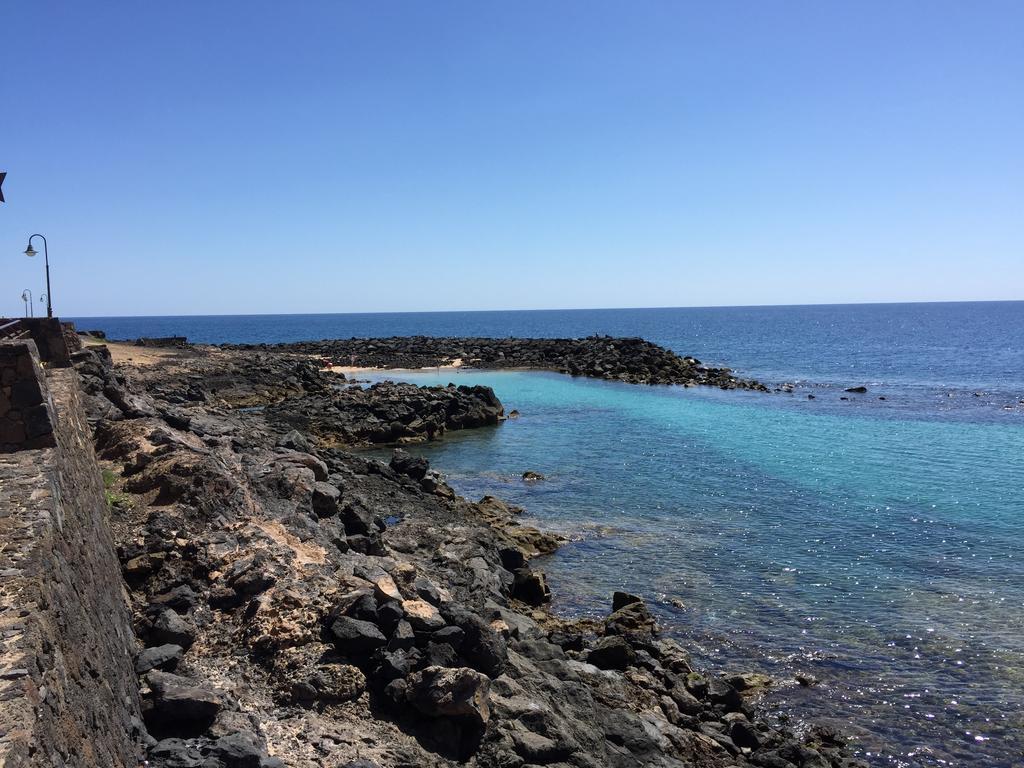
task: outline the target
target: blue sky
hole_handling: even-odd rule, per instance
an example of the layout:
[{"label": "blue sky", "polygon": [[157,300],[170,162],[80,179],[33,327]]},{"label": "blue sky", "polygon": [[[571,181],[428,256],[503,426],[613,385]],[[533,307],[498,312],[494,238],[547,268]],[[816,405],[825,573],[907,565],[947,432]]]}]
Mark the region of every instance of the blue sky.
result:
[{"label": "blue sky", "polygon": [[21,314],[21,288],[43,291],[42,263],[21,256],[28,234],[39,230],[49,237],[55,309],[65,315],[309,312],[752,304],[1024,298],[1024,4],[1017,2],[470,2],[56,2],[12,0],[2,10],[0,169],[8,172],[0,214],[0,313]]}]

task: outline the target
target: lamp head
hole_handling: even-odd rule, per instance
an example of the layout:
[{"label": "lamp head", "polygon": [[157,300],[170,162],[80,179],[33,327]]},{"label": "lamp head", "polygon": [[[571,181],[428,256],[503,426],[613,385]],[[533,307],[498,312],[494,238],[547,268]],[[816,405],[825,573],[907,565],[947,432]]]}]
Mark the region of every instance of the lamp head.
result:
[{"label": "lamp head", "polygon": [[31,242],[29,242],[28,246],[25,251],[25,255],[29,257],[33,257],[37,255],[37,251],[33,248]]}]

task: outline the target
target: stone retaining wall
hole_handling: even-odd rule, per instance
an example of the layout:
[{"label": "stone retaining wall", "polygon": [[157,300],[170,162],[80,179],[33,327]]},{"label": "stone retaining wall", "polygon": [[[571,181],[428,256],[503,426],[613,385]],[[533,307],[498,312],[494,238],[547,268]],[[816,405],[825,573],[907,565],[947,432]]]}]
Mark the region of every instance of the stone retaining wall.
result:
[{"label": "stone retaining wall", "polygon": [[[38,358],[50,367],[70,367],[70,355],[66,335],[65,325],[71,326],[71,333],[74,334],[74,324],[63,324],[59,318],[36,317],[38,318],[17,318],[20,324],[20,330],[27,331],[29,338],[34,341],[38,350]],[[11,319],[0,317],[0,326]]]},{"label": "stone retaining wall", "polygon": [[91,432],[80,403],[78,374],[72,369],[53,370],[44,378],[37,362],[31,369],[43,396],[48,421],[52,426],[52,446],[0,453],[0,768],[84,767],[135,768],[140,765],[138,743],[141,736],[137,683],[133,668],[135,641],[122,580],[107,521],[107,507],[100,473],[92,448]]},{"label": "stone retaining wall", "polygon": [[26,449],[52,447],[55,443],[51,419],[52,409],[36,344],[30,340],[0,343],[0,453]]}]

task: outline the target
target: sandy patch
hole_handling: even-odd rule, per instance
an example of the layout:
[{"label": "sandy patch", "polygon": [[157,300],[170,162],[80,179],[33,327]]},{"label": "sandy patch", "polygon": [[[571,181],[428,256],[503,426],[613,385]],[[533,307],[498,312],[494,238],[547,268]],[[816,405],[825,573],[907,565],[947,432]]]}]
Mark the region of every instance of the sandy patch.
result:
[{"label": "sandy patch", "polygon": [[287,531],[278,521],[254,521],[255,525],[277,543],[289,547],[295,553],[296,564],[300,566],[310,564],[320,565],[326,561],[326,552],[321,546],[305,543]]},{"label": "sandy patch", "polygon": [[324,372],[346,375],[357,375],[371,373],[394,373],[451,370],[463,367],[464,363],[463,358],[457,358],[443,365],[437,366],[427,366],[419,368],[392,368],[376,367],[342,366],[337,365],[325,367],[321,369]]},{"label": "sandy patch", "polygon": [[141,366],[152,365],[194,356],[191,350],[175,348],[147,347],[138,346],[132,343],[116,342],[105,341],[101,339],[83,338],[83,346],[87,348],[93,346],[106,346],[110,352],[114,364],[129,363]]}]

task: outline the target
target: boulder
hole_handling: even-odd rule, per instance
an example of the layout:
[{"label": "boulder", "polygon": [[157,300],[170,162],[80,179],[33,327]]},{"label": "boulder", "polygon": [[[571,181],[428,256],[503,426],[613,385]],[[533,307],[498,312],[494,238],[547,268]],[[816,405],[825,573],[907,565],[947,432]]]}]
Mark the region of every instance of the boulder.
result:
[{"label": "boulder", "polygon": [[150,641],[155,644],[174,644],[186,649],[190,648],[195,639],[196,630],[190,623],[173,610],[168,608],[164,608],[159,611],[154,619],[149,634]]},{"label": "boulder", "polygon": [[387,639],[376,625],[370,622],[346,616],[339,616],[331,625],[330,632],[339,651],[344,654],[355,656],[366,656],[387,643]]},{"label": "boulder", "polygon": [[366,689],[367,683],[365,674],[357,667],[347,664],[321,664],[306,682],[310,685],[315,692],[315,698],[322,701],[335,702],[351,701],[359,698]]},{"label": "boulder", "polygon": [[153,670],[174,671],[184,652],[181,646],[174,644],[166,644],[159,646],[146,648],[138,654],[135,664],[135,672],[141,675]]},{"label": "boulder", "polygon": [[733,712],[741,709],[743,705],[742,697],[735,687],[722,678],[711,678],[708,682],[707,696],[711,703],[721,707],[728,712]]},{"label": "boulder", "polygon": [[444,718],[448,717],[464,719],[481,728],[485,727],[490,718],[489,699],[490,680],[485,675],[469,668],[447,668],[432,666],[409,676],[407,697],[410,703],[423,714],[432,717]]},{"label": "boulder", "polygon": [[255,735],[247,732],[236,732],[220,737],[213,745],[212,752],[218,757],[225,768],[261,768],[265,753]]},{"label": "boulder", "polygon": [[187,678],[161,671],[151,671],[144,678],[150,690],[144,705],[144,715],[147,727],[152,735],[189,737],[203,734],[213,723],[224,704],[221,694]]},{"label": "boulder", "polygon": [[306,436],[296,430],[292,430],[279,439],[276,445],[290,450],[303,453],[309,453],[311,449],[310,443]]},{"label": "boulder", "polygon": [[[635,638],[649,638],[656,633],[657,629],[656,621],[643,601],[639,599],[635,602],[628,602],[613,612],[605,621],[605,634],[615,634]],[[622,595],[626,593],[618,593]]]},{"label": "boulder", "polygon": [[333,485],[327,482],[318,481],[314,484],[312,494],[312,508],[314,513],[320,518],[326,518],[336,516],[339,512],[339,503],[341,496],[341,491]]},{"label": "boulder", "polygon": [[615,612],[627,606],[643,602],[642,598],[636,595],[620,591],[613,592],[612,607],[612,611]]},{"label": "boulder", "polygon": [[590,651],[587,657],[588,662],[601,669],[625,670],[629,666],[636,662],[636,653],[622,636],[612,635],[600,639]]},{"label": "boulder", "polygon": [[431,638],[432,642],[447,644],[457,651],[462,645],[465,638],[465,631],[459,627],[453,626],[447,626],[432,633]]},{"label": "boulder", "polygon": [[412,626],[406,620],[400,620],[397,625],[390,638],[387,646],[389,651],[409,650],[415,647],[416,641]]},{"label": "boulder", "polygon": [[508,650],[505,638],[482,618],[467,610],[448,606],[443,615],[448,624],[462,628],[464,636],[459,653],[469,666],[491,677],[499,676],[505,668],[508,660]]},{"label": "boulder", "polygon": [[530,605],[538,606],[551,600],[551,593],[543,573],[524,567],[515,572],[512,590],[512,596]]},{"label": "boulder", "polygon": [[384,603],[390,601],[401,601],[403,598],[394,580],[390,575],[384,574],[374,580],[374,596],[379,603]]},{"label": "boulder", "polygon": [[198,745],[180,738],[166,738],[149,747],[148,755],[152,762],[162,768],[204,768],[206,759]]},{"label": "boulder", "polygon": [[407,620],[413,629],[423,631],[432,631],[440,629],[445,626],[445,621],[436,607],[423,600],[404,600],[401,605]]},{"label": "boulder", "polygon": [[671,699],[682,714],[690,716],[696,716],[702,712],[704,708],[703,703],[687,690],[684,685],[675,685],[669,692]]},{"label": "boulder", "polygon": [[414,456],[405,451],[397,448],[393,453],[390,463],[390,467],[399,474],[408,476],[417,481],[421,481],[426,475],[429,468],[429,461],[424,458]]}]

